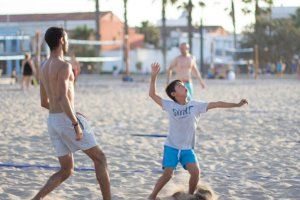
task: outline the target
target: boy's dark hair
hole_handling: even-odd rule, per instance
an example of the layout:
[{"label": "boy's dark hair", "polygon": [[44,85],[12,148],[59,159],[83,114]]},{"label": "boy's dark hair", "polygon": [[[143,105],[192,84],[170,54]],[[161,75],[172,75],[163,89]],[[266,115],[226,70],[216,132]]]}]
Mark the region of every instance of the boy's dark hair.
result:
[{"label": "boy's dark hair", "polygon": [[166,92],[169,97],[176,102],[177,102],[176,98],[173,96],[172,97],[172,92],[175,92],[175,87],[177,84],[183,82],[179,80],[175,80],[171,82],[166,88]]},{"label": "boy's dark hair", "polygon": [[64,37],[65,32],[63,28],[57,27],[51,27],[49,28],[48,28],[45,34],[45,40],[48,45],[50,49],[50,51],[52,51],[59,46],[59,42],[62,37]]}]

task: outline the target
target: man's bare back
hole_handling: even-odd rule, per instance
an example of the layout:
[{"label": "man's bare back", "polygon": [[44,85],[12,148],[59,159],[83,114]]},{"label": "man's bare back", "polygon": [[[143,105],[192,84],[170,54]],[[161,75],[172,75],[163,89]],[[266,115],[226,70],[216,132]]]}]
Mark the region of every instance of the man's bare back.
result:
[{"label": "man's bare back", "polygon": [[59,76],[65,75],[69,77],[66,78],[67,82],[66,85],[68,86],[67,89],[67,96],[70,103],[72,107],[72,110],[74,110],[74,77],[70,63],[67,62],[58,58],[52,58],[50,57],[44,64],[41,69],[40,79],[43,87],[44,88],[48,98],[49,98],[49,112],[52,113],[59,113],[64,112],[59,102],[60,98],[59,91],[63,86],[59,83]]}]

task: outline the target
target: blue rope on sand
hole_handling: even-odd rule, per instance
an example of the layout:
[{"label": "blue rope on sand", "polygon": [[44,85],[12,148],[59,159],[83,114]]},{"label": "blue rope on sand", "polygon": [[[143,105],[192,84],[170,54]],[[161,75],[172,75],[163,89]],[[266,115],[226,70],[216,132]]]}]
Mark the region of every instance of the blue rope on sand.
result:
[{"label": "blue rope on sand", "polygon": [[[37,168],[49,170],[59,170],[60,168],[61,167],[46,165],[41,165],[37,164],[33,165],[27,164],[23,164],[7,163],[0,163],[0,167],[10,167],[22,169],[31,168]],[[81,168],[75,167],[74,170],[77,171],[95,171],[94,168],[83,167]]]},{"label": "blue rope on sand", "polygon": [[[23,169],[36,168],[48,170],[58,170],[61,168],[57,166],[43,165],[38,164],[32,165],[28,164],[24,164],[6,163],[0,163],[0,167],[15,168]],[[95,169],[94,168],[84,167],[75,167],[74,170],[77,171],[95,171]],[[144,170],[136,170],[128,171],[124,170],[120,170],[117,172],[121,172],[138,173],[143,173],[146,171]],[[155,173],[162,173],[162,170],[160,170],[156,169],[158,170],[153,170],[150,172]]]},{"label": "blue rope on sand", "polygon": [[167,137],[167,135],[155,134],[131,134],[132,136],[147,137],[157,137],[158,138]]}]

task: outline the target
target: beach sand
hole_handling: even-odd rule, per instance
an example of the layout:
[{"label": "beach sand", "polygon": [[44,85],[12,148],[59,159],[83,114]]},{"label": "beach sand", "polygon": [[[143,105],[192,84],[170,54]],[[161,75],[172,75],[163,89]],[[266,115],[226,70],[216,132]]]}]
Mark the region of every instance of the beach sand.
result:
[{"label": "beach sand", "polygon": [[[238,102],[242,98],[248,99],[249,105],[241,108],[229,109],[216,109],[202,115],[197,132],[196,152],[202,172],[202,180],[210,185],[222,200],[257,200],[300,199],[300,81],[293,79],[265,79],[261,80],[238,80],[234,82],[229,82],[225,80],[206,80],[208,87],[203,91],[196,83],[195,92],[195,100],[214,101],[220,100]],[[144,200],[150,193],[160,174],[164,138],[136,137],[131,134],[166,134],[168,129],[168,116],[148,96],[149,82],[122,83],[118,78],[93,76],[81,76],[76,89],[75,104],[77,110],[87,115],[94,130],[99,144],[107,156],[110,172],[113,200]],[[1,85],[0,90],[0,163],[30,164],[34,165],[39,164],[58,166],[58,162],[51,144],[46,125],[47,111],[40,107],[39,94],[39,88],[33,88],[27,92],[18,91],[18,85]],[[21,169],[8,167],[0,167],[0,199],[30,199],[42,186],[54,171],[36,168]],[[78,171],[70,178],[49,195],[46,199],[102,199],[94,172],[86,172]],[[174,177],[163,190],[160,194],[161,198],[174,193],[176,187],[183,187],[187,189],[189,175],[180,165]],[[81,152],[75,152],[75,167],[93,167],[91,160]],[[165,81],[163,76],[159,76],[158,92],[166,98],[163,90]]]}]

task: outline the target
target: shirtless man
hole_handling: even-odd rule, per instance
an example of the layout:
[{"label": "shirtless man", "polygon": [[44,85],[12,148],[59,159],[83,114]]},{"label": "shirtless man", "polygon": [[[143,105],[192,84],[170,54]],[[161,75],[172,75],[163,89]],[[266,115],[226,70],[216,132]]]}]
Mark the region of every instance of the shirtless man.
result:
[{"label": "shirtless man", "polygon": [[180,80],[185,83],[184,84],[185,86],[188,90],[188,99],[191,99],[193,95],[192,74],[196,75],[197,79],[199,80],[202,87],[203,88],[205,88],[205,84],[198,69],[197,68],[196,62],[194,58],[189,52],[189,45],[186,43],[181,43],[180,45],[180,49],[181,55],[177,56],[172,62],[167,72],[167,84],[168,86],[173,71],[175,71],[176,75],[176,79]]},{"label": "shirtless man", "polygon": [[68,37],[63,28],[51,27],[45,32],[45,39],[51,51],[50,58],[42,65],[40,73],[40,82],[41,106],[49,110],[48,125],[48,132],[49,134],[61,167],[61,169],[50,177],[46,184],[33,199],[35,200],[42,199],[70,176],[74,169],[73,153],[77,150],[81,150],[93,160],[97,178],[102,194],[104,200],[111,200],[110,187],[110,183],[106,160],[106,157],[97,144],[93,133],[84,116],[79,113],[75,114],[74,103],[74,76],[71,64],[64,60],[64,55],[68,49]]}]

